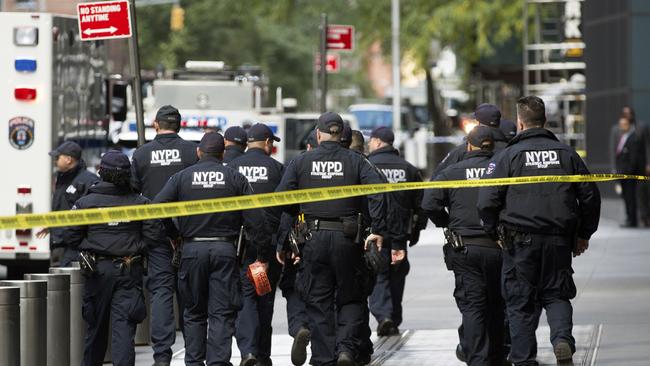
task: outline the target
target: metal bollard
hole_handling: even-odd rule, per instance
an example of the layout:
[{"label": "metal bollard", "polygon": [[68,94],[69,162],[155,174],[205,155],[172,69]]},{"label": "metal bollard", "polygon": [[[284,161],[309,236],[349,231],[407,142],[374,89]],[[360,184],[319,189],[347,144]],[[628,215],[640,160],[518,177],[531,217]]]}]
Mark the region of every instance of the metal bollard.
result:
[{"label": "metal bollard", "polygon": [[47,347],[48,351],[47,366],[70,365],[70,274],[25,274],[25,280],[43,280],[47,281]]},{"label": "metal bollard", "polygon": [[69,349],[70,355],[70,360],[69,364],[75,366],[80,365],[83,358],[84,346],[84,341],[86,326],[82,316],[82,305],[84,278],[79,268],[69,267],[50,268],[49,273],[66,274],[70,275],[70,345]]},{"label": "metal bollard", "polygon": [[42,366],[47,364],[46,360],[48,355],[47,344],[47,281],[21,280],[12,280],[10,281],[0,281],[0,286],[20,287],[20,344],[21,366]]},{"label": "metal bollard", "polygon": [[13,366],[20,366],[20,288],[16,287],[0,287],[0,365]]}]

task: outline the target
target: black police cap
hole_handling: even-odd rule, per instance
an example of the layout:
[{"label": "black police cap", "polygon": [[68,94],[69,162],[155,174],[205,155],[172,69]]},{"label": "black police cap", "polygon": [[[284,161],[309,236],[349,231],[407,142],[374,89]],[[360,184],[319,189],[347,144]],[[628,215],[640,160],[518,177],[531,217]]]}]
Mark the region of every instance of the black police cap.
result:
[{"label": "black police cap", "polygon": [[315,148],[318,147],[318,143],[317,139],[316,130],[312,130],[309,134],[305,142],[307,144],[311,146],[311,148]]},{"label": "black police cap", "polygon": [[344,125],[343,130],[341,134],[341,138],[340,141],[341,145],[347,148],[351,145],[352,141],[352,130],[349,124],[350,123],[345,122]]},{"label": "black police cap", "polygon": [[82,148],[76,143],[72,141],[65,141],[54,150],[49,152],[49,155],[53,157],[57,157],[60,155],[65,155],[70,156],[78,160],[82,157]]},{"label": "black police cap", "polygon": [[384,126],[380,126],[372,130],[370,137],[373,138],[377,138],[386,143],[392,144],[394,141],[395,137],[393,132],[391,128]]},{"label": "black police cap", "polygon": [[238,143],[239,144],[246,144],[247,138],[247,134],[245,130],[241,127],[239,126],[232,126],[227,129],[224,134],[223,138],[226,140]]},{"label": "black police cap", "polygon": [[100,163],[100,169],[121,170],[129,170],[131,166],[129,159],[125,154],[118,150],[110,150],[103,154]]},{"label": "black police cap", "polygon": [[499,127],[501,118],[501,113],[497,106],[490,104],[484,103],[477,107],[474,113],[474,118],[481,124],[493,127]]},{"label": "black police cap", "polygon": [[217,132],[209,132],[204,135],[199,144],[199,148],[202,152],[207,153],[222,153],[225,148],[224,137]]},{"label": "black police cap", "polygon": [[483,144],[487,142],[491,144],[493,142],[493,138],[492,131],[488,126],[478,125],[471,130],[468,135],[467,140],[472,146],[481,148]]},{"label": "black police cap", "polygon": [[324,133],[333,134],[337,134],[342,133],[344,126],[344,122],[340,115],[336,113],[332,112],[326,112],[319,117],[317,125],[317,129]]},{"label": "black police cap", "polygon": [[166,122],[175,124],[180,125],[181,121],[181,116],[179,110],[174,107],[170,105],[166,105],[161,107],[158,111],[156,115],[155,120],[159,122]]},{"label": "black police cap", "polygon": [[271,139],[277,142],[281,142],[281,139],[273,134],[272,130],[266,125],[261,123],[257,123],[249,128],[247,134],[247,139],[249,142],[260,141],[266,141],[267,139]]}]

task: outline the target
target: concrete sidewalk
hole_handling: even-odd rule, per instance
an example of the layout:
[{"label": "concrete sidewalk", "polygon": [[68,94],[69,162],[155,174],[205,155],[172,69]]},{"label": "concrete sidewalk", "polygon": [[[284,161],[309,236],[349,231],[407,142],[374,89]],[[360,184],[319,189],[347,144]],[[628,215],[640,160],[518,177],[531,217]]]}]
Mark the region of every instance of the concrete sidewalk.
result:
[{"label": "concrete sidewalk", "polygon": [[[578,294],[574,302],[575,335],[579,346],[575,360],[577,365],[622,366],[650,366],[650,240],[650,229],[621,229],[616,219],[622,217],[621,200],[604,200],[600,230],[592,238],[588,252],[574,260],[574,268]],[[410,250],[411,272],[408,277],[404,303],[405,312],[401,338],[377,341],[374,365],[460,365],[455,360],[453,350],[457,341],[456,329],[461,319],[452,296],[454,283],[453,276],[444,266],[441,247],[443,238],[441,230],[430,227],[423,233],[421,243]],[[285,300],[278,293],[274,323],[273,361],[276,366],[290,365],[289,356],[291,340],[287,335]],[[544,364],[552,364],[553,360],[545,322],[542,318],[538,334],[539,360]],[[149,347],[138,347],[136,365],[151,365],[151,351]],[[182,336],[177,343],[174,365],[182,365]],[[233,364],[238,365],[238,353],[233,345]]]}]

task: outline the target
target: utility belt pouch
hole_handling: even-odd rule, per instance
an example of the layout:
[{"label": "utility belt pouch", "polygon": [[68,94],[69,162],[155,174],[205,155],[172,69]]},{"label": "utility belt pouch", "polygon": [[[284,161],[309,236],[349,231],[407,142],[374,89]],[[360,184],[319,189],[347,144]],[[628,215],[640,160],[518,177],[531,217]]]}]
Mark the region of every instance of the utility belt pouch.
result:
[{"label": "utility belt pouch", "polygon": [[465,247],[462,237],[456,233],[448,229],[444,229],[444,234],[448,243],[454,251],[459,252],[464,251]]},{"label": "utility belt pouch", "polygon": [[85,251],[81,251],[79,255],[79,259],[80,267],[82,274],[87,277],[93,275],[97,270],[97,264],[95,255],[93,253]]},{"label": "utility belt pouch", "polygon": [[172,264],[173,267],[177,269],[181,266],[180,265],[182,253],[183,240],[182,239],[178,239],[173,249]]},{"label": "utility belt pouch", "polygon": [[359,213],[356,217],[352,216],[350,217],[346,217],[342,218],[343,229],[343,233],[346,238],[353,239],[355,243],[361,243],[361,238],[363,234],[363,230],[362,215]]}]

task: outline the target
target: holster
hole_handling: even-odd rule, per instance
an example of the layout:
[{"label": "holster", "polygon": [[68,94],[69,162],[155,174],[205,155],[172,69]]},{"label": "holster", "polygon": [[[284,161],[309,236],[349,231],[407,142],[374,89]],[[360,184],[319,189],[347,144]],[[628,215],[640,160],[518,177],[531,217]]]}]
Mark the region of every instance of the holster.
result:
[{"label": "holster", "polygon": [[243,226],[241,226],[236,245],[236,252],[237,260],[240,265],[243,265],[244,260],[246,252],[246,244],[245,231]]},{"label": "holster", "polygon": [[447,242],[447,244],[449,244],[453,250],[459,252],[465,249],[465,246],[462,238],[463,237],[452,231],[447,228],[446,227],[443,231]]},{"label": "holster", "polygon": [[342,218],[343,228],[343,233],[346,238],[353,239],[356,244],[362,243],[364,230],[363,223],[363,217],[360,212],[356,217],[346,217]]},{"label": "holster", "polygon": [[97,270],[97,264],[95,255],[93,253],[85,251],[81,251],[79,254],[79,260],[81,272],[83,275],[88,277],[94,274]]},{"label": "holster", "polygon": [[172,262],[172,266],[177,269],[181,266],[180,265],[182,254],[183,240],[184,239],[180,238],[175,240],[176,245],[175,243],[173,250]]}]

